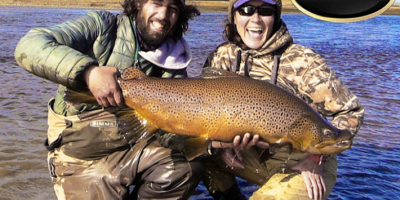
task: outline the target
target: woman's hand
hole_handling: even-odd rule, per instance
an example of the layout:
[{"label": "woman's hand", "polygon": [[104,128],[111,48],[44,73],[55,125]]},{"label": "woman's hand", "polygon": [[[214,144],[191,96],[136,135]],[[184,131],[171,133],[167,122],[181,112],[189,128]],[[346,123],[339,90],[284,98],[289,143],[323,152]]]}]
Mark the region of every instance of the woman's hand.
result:
[{"label": "woman's hand", "polygon": [[122,93],[116,78],[120,75],[118,69],[114,67],[98,66],[90,66],[84,73],[84,79],[89,89],[92,93],[96,99],[99,105],[106,107],[113,106],[119,106],[123,105],[123,98]]},{"label": "woman's hand", "polygon": [[260,140],[259,135],[254,135],[253,137],[250,133],[246,133],[243,137],[243,139],[238,135],[235,137],[232,143],[227,143],[223,142],[213,141],[212,146],[214,148],[223,148],[223,149],[220,155],[222,160],[230,167],[242,168],[243,169],[244,167],[242,163],[242,157],[240,153],[241,150],[245,150],[250,148],[254,146],[257,146],[263,148],[267,148],[269,147],[268,143],[261,141]]},{"label": "woman's hand", "polygon": [[303,161],[291,169],[300,171],[303,178],[306,184],[309,197],[314,200],[321,200],[324,195],[326,192],[326,188],[322,175],[322,165],[320,165],[314,161],[308,158]]}]

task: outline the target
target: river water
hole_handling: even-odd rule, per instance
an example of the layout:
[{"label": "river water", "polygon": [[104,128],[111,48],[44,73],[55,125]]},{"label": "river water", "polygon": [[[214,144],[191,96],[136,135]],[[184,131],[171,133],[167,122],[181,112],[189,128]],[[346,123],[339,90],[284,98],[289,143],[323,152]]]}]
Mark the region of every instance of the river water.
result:
[{"label": "river water", "polygon": [[[352,148],[338,155],[339,165],[337,183],[329,199],[372,199],[397,199],[400,195],[400,88],[400,16],[379,16],[365,21],[352,23],[333,23],[320,21],[307,16],[294,14],[288,15],[283,14],[283,18],[296,42],[311,47],[327,59],[330,65],[342,80],[360,99],[366,110],[365,123],[356,137]],[[36,199],[34,200],[56,199],[48,173],[46,162],[46,151],[43,145],[47,127],[46,104],[55,91],[57,85],[27,73],[17,66],[12,52],[20,38],[31,28],[50,26],[86,13],[86,9],[62,9],[19,7],[0,7],[0,200]],[[223,13],[204,13],[190,24],[191,31],[185,36],[193,50],[194,59],[189,69],[190,76],[198,76],[207,54],[223,41],[221,36]],[[196,200],[211,199],[201,183],[191,199]],[[258,187],[239,180],[246,195],[250,195]]]}]

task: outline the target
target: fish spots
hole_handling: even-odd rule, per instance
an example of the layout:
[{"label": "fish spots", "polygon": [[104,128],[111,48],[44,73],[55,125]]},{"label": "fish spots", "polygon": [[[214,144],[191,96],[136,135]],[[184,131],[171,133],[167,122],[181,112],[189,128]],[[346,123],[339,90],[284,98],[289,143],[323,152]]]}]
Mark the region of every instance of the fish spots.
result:
[{"label": "fish spots", "polygon": [[259,134],[264,141],[277,141],[282,138],[286,141],[298,141],[305,140],[319,142],[323,136],[321,131],[326,122],[304,102],[290,93],[268,83],[248,78],[237,78],[233,77],[204,79],[195,78],[175,79],[167,79],[144,77],[145,78],[127,80],[120,83],[126,102],[129,102],[129,106],[137,110],[151,122],[165,131],[172,130],[177,134],[201,137],[206,135],[212,139],[227,141],[231,140],[234,136],[248,132],[255,134]]}]

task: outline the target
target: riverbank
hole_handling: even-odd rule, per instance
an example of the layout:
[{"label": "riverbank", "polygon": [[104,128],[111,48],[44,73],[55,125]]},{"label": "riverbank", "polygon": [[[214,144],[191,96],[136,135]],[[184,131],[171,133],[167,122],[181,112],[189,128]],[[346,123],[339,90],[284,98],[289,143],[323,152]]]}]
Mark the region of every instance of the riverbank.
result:
[{"label": "riverbank", "polygon": [[[51,7],[74,8],[96,9],[115,10],[121,10],[121,4],[124,0],[82,0],[78,1],[72,0],[65,0],[61,1],[57,0],[3,0],[0,2],[0,6],[23,6],[46,7]],[[190,5],[195,5],[199,8],[201,12],[227,12],[228,1],[207,1],[187,0],[186,3]],[[302,13],[294,7],[290,0],[283,0],[283,13]],[[400,3],[395,3],[392,7],[382,14],[389,15],[400,15]]]}]

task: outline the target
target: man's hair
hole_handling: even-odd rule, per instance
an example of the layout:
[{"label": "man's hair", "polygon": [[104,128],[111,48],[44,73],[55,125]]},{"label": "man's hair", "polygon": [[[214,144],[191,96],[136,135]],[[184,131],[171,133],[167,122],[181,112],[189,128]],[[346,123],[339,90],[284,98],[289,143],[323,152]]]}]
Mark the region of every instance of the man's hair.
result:
[{"label": "man's hair", "polygon": [[[174,29],[173,30],[172,37],[176,40],[181,39],[183,34],[187,32],[189,28],[189,20],[191,20],[200,15],[200,12],[195,6],[189,5],[178,4],[179,10],[178,19]],[[122,4],[123,10],[123,14],[124,14],[135,19],[137,18],[137,14],[139,13],[139,9],[149,0],[125,0]],[[179,1],[181,0],[177,0],[175,1]]]}]

